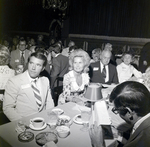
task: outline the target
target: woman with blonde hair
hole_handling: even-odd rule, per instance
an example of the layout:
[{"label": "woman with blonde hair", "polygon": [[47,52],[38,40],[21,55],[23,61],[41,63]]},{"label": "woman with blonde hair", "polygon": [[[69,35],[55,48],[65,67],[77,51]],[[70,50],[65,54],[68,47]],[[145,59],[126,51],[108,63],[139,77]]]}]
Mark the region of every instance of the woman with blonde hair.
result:
[{"label": "woman with blonde hair", "polygon": [[87,52],[81,49],[77,49],[71,53],[69,57],[69,62],[70,68],[69,66],[69,71],[68,73],[64,75],[63,84],[63,91],[61,95],[59,97],[58,104],[64,104],[64,103],[69,101],[76,102],[74,103],[82,102],[83,95],[89,83],[89,77],[88,72],[89,70],[90,58]]},{"label": "woman with blonde hair", "polygon": [[9,78],[15,75],[15,71],[14,70],[10,68],[9,64],[10,60],[10,53],[8,48],[2,45],[0,45],[0,99],[2,102],[3,98],[3,92],[5,88],[5,86]]}]

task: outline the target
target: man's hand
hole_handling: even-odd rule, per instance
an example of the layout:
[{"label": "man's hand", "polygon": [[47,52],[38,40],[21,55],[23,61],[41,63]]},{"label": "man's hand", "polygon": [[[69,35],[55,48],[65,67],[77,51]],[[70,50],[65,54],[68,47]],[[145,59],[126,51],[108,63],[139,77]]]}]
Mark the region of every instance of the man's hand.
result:
[{"label": "man's hand", "polygon": [[89,135],[90,133],[91,142],[93,147],[105,147],[105,145],[103,135],[102,127],[99,125],[98,127],[97,124],[96,122],[90,126]]}]

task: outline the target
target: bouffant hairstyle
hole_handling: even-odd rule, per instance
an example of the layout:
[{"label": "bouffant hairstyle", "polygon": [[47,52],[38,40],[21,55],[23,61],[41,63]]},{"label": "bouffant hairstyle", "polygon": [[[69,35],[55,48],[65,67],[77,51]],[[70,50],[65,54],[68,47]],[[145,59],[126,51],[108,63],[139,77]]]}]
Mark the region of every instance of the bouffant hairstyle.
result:
[{"label": "bouffant hairstyle", "polygon": [[84,68],[83,72],[85,72],[85,73],[89,71],[90,59],[91,61],[89,54],[85,51],[82,49],[77,49],[72,52],[71,53],[69,57],[69,66],[70,64],[69,70],[73,70],[73,66],[74,58],[77,57],[81,57],[84,63]]},{"label": "bouffant hairstyle", "polygon": [[10,61],[10,52],[8,48],[2,45],[0,45],[0,65],[8,65]]}]

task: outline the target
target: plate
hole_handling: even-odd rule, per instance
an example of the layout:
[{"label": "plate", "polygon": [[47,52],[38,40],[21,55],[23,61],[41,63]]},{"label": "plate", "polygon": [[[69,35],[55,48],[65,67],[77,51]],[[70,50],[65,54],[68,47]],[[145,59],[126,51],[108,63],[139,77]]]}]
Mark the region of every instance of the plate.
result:
[{"label": "plate", "polygon": [[46,143],[52,141],[56,143],[58,142],[58,138],[56,134],[53,132],[42,132],[38,134],[37,134],[35,138],[37,144],[41,146],[45,145]]},{"label": "plate", "polygon": [[60,115],[64,113],[65,112],[61,109],[59,108],[56,108],[52,109],[52,112],[57,113],[55,114]]},{"label": "plate", "polygon": [[81,114],[76,115],[73,119],[73,121],[77,124],[81,124],[82,126],[83,123],[81,118]]},{"label": "plate", "polygon": [[72,121],[70,117],[66,115],[62,115],[58,116],[57,126],[58,125],[59,126],[63,125],[70,126],[72,123]]},{"label": "plate", "polygon": [[42,130],[46,128],[47,126],[47,124],[45,122],[44,125],[42,127],[38,128],[36,128],[31,124],[28,126],[33,130]]}]

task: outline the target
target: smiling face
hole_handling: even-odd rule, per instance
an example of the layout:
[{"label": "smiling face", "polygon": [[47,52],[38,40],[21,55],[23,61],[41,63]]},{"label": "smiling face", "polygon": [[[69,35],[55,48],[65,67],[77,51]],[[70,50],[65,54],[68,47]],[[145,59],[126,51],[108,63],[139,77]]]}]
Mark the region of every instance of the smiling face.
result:
[{"label": "smiling face", "polygon": [[75,72],[80,73],[84,70],[84,65],[85,67],[82,57],[75,57],[73,61],[73,68]]},{"label": "smiling face", "polygon": [[132,61],[132,55],[128,54],[125,54],[123,57],[123,62],[127,65],[129,65]]},{"label": "smiling face", "polygon": [[39,76],[40,72],[44,70],[44,65],[43,67],[44,61],[44,60],[36,58],[37,57],[32,56],[30,59],[30,60],[28,64],[28,71],[31,78],[37,78]]}]

